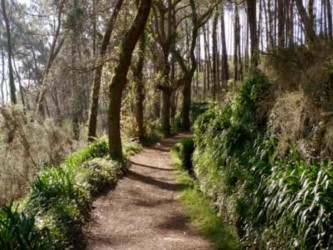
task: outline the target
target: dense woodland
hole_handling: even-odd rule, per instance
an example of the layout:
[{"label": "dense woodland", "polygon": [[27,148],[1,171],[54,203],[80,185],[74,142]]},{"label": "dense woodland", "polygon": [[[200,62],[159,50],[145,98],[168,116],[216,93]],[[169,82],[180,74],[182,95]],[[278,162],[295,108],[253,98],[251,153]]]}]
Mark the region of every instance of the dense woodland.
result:
[{"label": "dense woodland", "polygon": [[[193,162],[185,164],[194,178],[202,195],[209,200],[214,210],[239,242],[236,247],[227,246],[223,249],[333,249],[333,165],[333,53],[332,0],[154,0],[58,0],[46,1],[1,0],[0,47],[0,126],[0,207],[0,249],[63,249],[75,243],[70,237],[85,220],[92,194],[97,192],[96,186],[115,181],[117,174],[127,163],[128,156],[143,145],[154,143],[163,136],[171,136],[181,131],[193,132],[194,142],[183,140],[174,150],[180,154],[192,150],[186,157],[192,157]],[[31,242],[10,239],[10,226],[16,223],[35,225],[17,235],[26,233],[42,240]],[[109,157],[114,168],[109,169],[107,160],[92,160],[98,157]],[[80,172],[87,178],[87,185],[78,177]],[[5,222],[11,214],[17,221]],[[59,193],[69,195],[58,198]]]}]

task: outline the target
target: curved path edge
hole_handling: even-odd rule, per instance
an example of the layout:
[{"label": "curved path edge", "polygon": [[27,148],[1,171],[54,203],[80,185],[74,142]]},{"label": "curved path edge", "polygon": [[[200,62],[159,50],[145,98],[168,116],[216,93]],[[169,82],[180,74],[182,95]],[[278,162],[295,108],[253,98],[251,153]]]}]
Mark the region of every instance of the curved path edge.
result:
[{"label": "curved path edge", "polygon": [[118,183],[116,188],[101,196],[93,202],[92,220],[89,224],[85,226],[83,234],[87,249],[91,250],[118,249],[124,250],[129,249],[147,250],[151,249],[168,250],[186,249],[191,250],[196,249],[200,250],[213,249],[212,245],[209,240],[200,234],[198,230],[190,221],[187,217],[185,209],[179,200],[180,196],[180,186],[176,181],[171,164],[170,153],[171,147],[180,139],[186,135],[180,134],[174,137],[164,139],[159,143],[152,147],[143,149],[140,153],[130,158],[131,166],[126,174]]}]

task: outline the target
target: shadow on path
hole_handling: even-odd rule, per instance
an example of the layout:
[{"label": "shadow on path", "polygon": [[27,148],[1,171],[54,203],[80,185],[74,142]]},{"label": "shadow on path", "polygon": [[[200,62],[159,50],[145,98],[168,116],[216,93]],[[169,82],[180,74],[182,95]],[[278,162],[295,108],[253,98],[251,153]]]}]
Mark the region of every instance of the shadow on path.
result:
[{"label": "shadow on path", "polygon": [[146,184],[153,185],[161,189],[172,191],[178,191],[185,187],[183,186],[185,185],[175,183],[171,183],[160,181],[154,178],[140,174],[131,170],[130,169],[127,173],[126,177],[130,179],[142,182]]},{"label": "shadow on path", "polygon": [[141,167],[153,169],[164,171],[174,171],[173,169],[169,169],[156,167],[148,165],[142,164],[132,161],[129,162],[133,165],[136,165]]}]

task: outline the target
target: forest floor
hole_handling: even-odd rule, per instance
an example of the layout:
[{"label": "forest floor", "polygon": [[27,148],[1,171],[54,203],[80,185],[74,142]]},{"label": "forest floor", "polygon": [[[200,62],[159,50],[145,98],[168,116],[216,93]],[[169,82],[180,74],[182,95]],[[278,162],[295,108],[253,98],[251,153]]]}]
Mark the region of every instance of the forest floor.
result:
[{"label": "forest floor", "polygon": [[199,233],[198,229],[191,222],[186,215],[186,211],[180,200],[181,185],[176,182],[170,157],[170,148],[181,138],[188,135],[182,134],[174,137],[164,139],[159,143],[152,147],[143,149],[140,153],[130,158],[131,166],[125,176],[118,183],[116,188],[101,196],[93,203],[92,220],[84,229],[84,239],[87,249],[94,249],[98,250],[109,249],[138,249],[142,250],[151,249],[168,250],[175,249],[198,249],[202,250],[207,249],[213,249],[211,242]]}]

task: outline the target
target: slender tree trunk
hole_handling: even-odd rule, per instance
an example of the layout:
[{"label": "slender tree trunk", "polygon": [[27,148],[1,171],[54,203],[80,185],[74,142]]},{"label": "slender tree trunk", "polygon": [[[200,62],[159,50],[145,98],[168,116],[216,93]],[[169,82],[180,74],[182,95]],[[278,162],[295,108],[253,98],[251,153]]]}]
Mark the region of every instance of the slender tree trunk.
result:
[{"label": "slender tree trunk", "polygon": [[[322,0],[321,3],[320,20],[321,20],[320,24],[320,28],[319,33],[321,36],[325,37],[325,39],[328,39],[327,21],[327,14],[325,0]],[[322,27],[324,26],[325,28]]]},{"label": "slender tree trunk", "polygon": [[97,29],[96,16],[97,16],[96,11],[96,5],[95,0],[92,0],[92,7],[93,15],[92,19],[93,33],[92,37],[93,41],[92,40],[93,56],[95,57],[97,53],[96,54],[97,49],[96,42]]},{"label": "slender tree trunk", "polygon": [[21,99],[22,105],[24,109],[24,111],[26,106],[25,102],[24,91],[22,84],[20,75],[16,66],[15,60],[13,56],[13,64],[16,76],[17,76],[17,78],[19,86],[19,91]]},{"label": "slender tree trunk", "polygon": [[207,94],[207,89],[208,79],[207,75],[208,69],[207,71],[208,65],[208,60],[206,51],[205,32],[205,26],[203,26],[203,30],[204,44],[203,42],[204,59],[202,67],[203,77],[204,77],[203,82],[204,82],[203,91],[203,96],[204,100],[206,100]]},{"label": "slender tree trunk", "polygon": [[154,97],[153,104],[153,115],[155,119],[160,119],[161,115],[161,93],[159,92],[157,92]]},{"label": "slender tree trunk", "polygon": [[239,35],[241,35],[240,31],[241,31],[240,27],[240,23],[238,23],[239,28],[238,29],[238,45],[237,49],[238,57],[239,76],[239,80],[242,81],[243,79],[243,64],[241,51],[242,45],[241,40],[241,36]]},{"label": "slender tree trunk", "polygon": [[222,81],[225,87],[227,85],[229,78],[229,73],[228,58],[226,42],[225,24],[224,15],[224,11],[223,4],[222,2],[221,13],[221,34],[222,56]]},{"label": "slender tree trunk", "polygon": [[203,29],[204,35],[204,46],[205,50],[206,68],[206,80],[207,78],[206,85],[207,89],[206,90],[207,92],[210,91],[211,75],[211,64],[209,40],[209,25],[208,23],[206,27],[206,24]]},{"label": "slender tree trunk", "polygon": [[[64,43],[64,38],[59,41],[58,41],[60,33],[61,26],[62,24],[61,19],[63,8],[64,8],[65,0],[62,0],[59,4],[59,8],[58,12],[57,21],[58,21],[56,30],[53,39],[51,46],[47,63],[41,81],[40,80],[41,90],[39,94],[38,92],[38,96],[36,102],[36,111],[42,115],[43,116],[45,116],[45,113],[44,106],[46,106],[45,99],[46,88],[45,83],[46,78],[53,63],[60,51]],[[37,65],[36,60],[36,58],[34,54],[35,63],[35,65]],[[32,49],[33,55],[34,53],[34,50]]]},{"label": "slender tree trunk", "polygon": [[4,105],[5,103],[4,84],[5,86],[5,59],[4,52],[5,51],[1,50],[1,59],[2,71],[1,78],[2,76],[1,81],[1,104]]},{"label": "slender tree trunk", "polygon": [[97,136],[97,121],[99,105],[99,96],[102,76],[103,66],[104,65],[103,58],[106,54],[109,43],[114,27],[117,17],[122,5],[124,0],[118,0],[116,4],[113,12],[108,24],[106,31],[104,35],[102,44],[100,50],[100,60],[97,67],[95,71],[93,83],[92,96],[92,101],[90,111],[90,115],[88,133],[88,140],[90,141],[94,140]]},{"label": "slender tree trunk", "polygon": [[259,0],[259,13],[258,15],[259,17],[257,31],[258,46],[258,50],[260,50],[260,46],[262,50],[263,48],[263,39],[260,40],[261,36],[262,38],[263,22],[263,3],[262,5],[263,0]]},{"label": "slender tree trunk", "polygon": [[259,49],[258,44],[259,46],[257,34],[256,7],[256,0],[247,0],[248,14],[248,22],[250,27],[251,51],[251,69],[255,71],[258,65],[259,55]]},{"label": "slender tree trunk", "polygon": [[271,1],[273,0],[268,0],[268,4],[267,2],[268,8],[268,14],[269,30],[269,34],[270,48],[274,48],[275,46],[273,34],[274,28],[273,29],[274,24],[272,14],[272,3]]},{"label": "slender tree trunk", "polygon": [[172,93],[170,89],[168,88],[167,88],[162,91],[163,104],[162,107],[162,117],[163,131],[166,136],[169,136],[171,133],[170,118],[171,100],[171,95]]},{"label": "slender tree trunk", "polygon": [[146,53],[146,35],[144,30],[140,38],[139,45],[139,49],[138,53],[139,57],[134,69],[133,73],[135,85],[136,98],[135,103],[135,116],[138,128],[138,137],[141,142],[143,141],[145,137],[144,120],[144,108],[143,104],[145,97],[143,78],[143,72]]},{"label": "slender tree trunk", "polygon": [[197,97],[197,98],[201,99],[201,94],[199,89],[200,87],[200,80],[201,62],[201,47],[200,38],[198,34],[197,40],[198,46],[196,48],[196,52],[197,62],[198,66],[196,70],[196,88],[195,93]]},{"label": "slender tree trunk", "polygon": [[[175,91],[172,91],[170,102],[170,118],[171,124],[174,124],[175,121],[177,108],[176,103],[176,95]],[[174,55],[172,55],[171,60],[171,66],[170,77],[170,81],[173,85],[176,81],[176,61],[174,57]]]},{"label": "slender tree trunk", "polygon": [[266,40],[266,45],[268,49],[270,45],[269,40],[269,26],[268,11],[267,7],[266,0],[264,0],[263,3],[263,10],[265,18],[265,24],[266,34],[265,32]]},{"label": "slender tree trunk", "polygon": [[285,11],[286,14],[287,12],[288,19],[287,17],[286,30],[286,38],[288,42],[287,41],[287,46],[292,47],[293,45],[294,40],[293,37],[294,36],[293,31],[294,24],[293,20],[294,18],[293,14],[294,4],[294,0],[290,0],[292,1],[290,2],[286,0],[287,7]]},{"label": "slender tree trunk", "polygon": [[278,48],[284,48],[284,34],[285,20],[284,5],[284,1],[286,0],[278,0]]},{"label": "slender tree trunk", "polygon": [[327,20],[328,26],[328,34],[330,41],[333,37],[332,32],[332,15],[331,2],[330,0],[326,0],[327,16],[328,22]]},{"label": "slender tree trunk", "polygon": [[7,16],[6,9],[5,0],[1,0],[1,4],[3,17],[5,23],[6,31],[7,43],[8,63],[9,82],[10,94],[11,101],[13,104],[17,104],[16,91],[16,89],[14,79],[14,75],[12,61],[12,52],[11,33],[9,20]]},{"label": "slender tree trunk", "polygon": [[130,30],[126,34],[122,42],[121,47],[121,51],[119,57],[119,61],[115,69],[115,72],[110,85],[109,96],[109,108],[108,112],[109,132],[109,151],[111,159],[116,160],[122,161],[123,157],[120,128],[120,114],[122,94],[123,90],[126,85],[127,81],[127,75],[131,62],[132,54],[137,42],[141,35],[144,30],[150,11],[152,3],[152,0],[141,0],[135,19],[132,24]]},{"label": "slender tree trunk", "polygon": [[302,0],[295,0],[296,5],[302,22],[304,26],[305,31],[305,35],[307,42],[313,44],[316,38],[316,36],[312,20],[312,17],[309,17],[303,5],[303,4]]},{"label": "slender tree trunk", "polygon": [[249,26],[247,23],[246,28],[246,42],[244,50],[244,68],[245,72],[247,72],[248,73],[250,68],[250,64],[249,51]]},{"label": "slender tree trunk", "polygon": [[239,79],[238,56],[239,37],[239,18],[238,9],[238,5],[236,2],[234,5],[234,86]]},{"label": "slender tree trunk", "polygon": [[314,0],[308,0],[308,13],[310,20],[310,21],[312,24],[313,26],[314,24],[315,19],[314,10]]},{"label": "slender tree trunk", "polygon": [[213,99],[215,102],[216,98],[218,82],[218,61],[217,63],[218,58],[217,39],[217,33],[218,15],[219,15],[217,9],[215,9],[214,17],[213,17],[212,36],[212,40],[213,52],[212,50],[213,67],[212,71],[213,77],[213,82],[212,93]]},{"label": "slender tree trunk", "polygon": [[166,136],[169,136],[171,133],[170,114],[171,102],[170,98],[172,93],[170,83],[170,73],[171,69],[168,58],[169,58],[169,50],[168,46],[164,49],[163,56],[164,54],[163,65],[163,85],[161,89],[162,91],[162,123],[163,131]]}]

